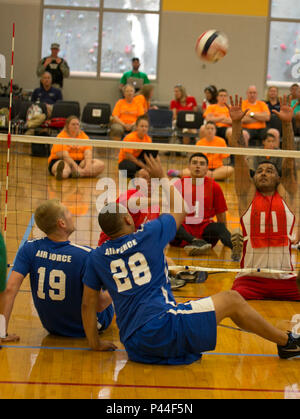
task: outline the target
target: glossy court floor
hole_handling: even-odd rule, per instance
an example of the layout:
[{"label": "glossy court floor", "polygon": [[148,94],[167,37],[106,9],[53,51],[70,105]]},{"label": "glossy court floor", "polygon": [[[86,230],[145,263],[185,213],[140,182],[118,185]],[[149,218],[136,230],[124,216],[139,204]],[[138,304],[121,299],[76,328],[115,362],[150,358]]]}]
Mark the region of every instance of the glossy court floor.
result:
[{"label": "glossy court floor", "polygon": [[[115,321],[103,335],[103,339],[112,340],[119,348],[114,352],[93,352],[89,350],[86,339],[70,339],[48,335],[42,327],[32,302],[28,278],[26,278],[16,300],[8,331],[20,335],[20,342],[16,344],[4,344],[0,354],[0,398],[21,399],[188,399],[216,398],[223,399],[236,398],[269,399],[300,398],[300,359],[285,361],[278,359],[275,345],[251,334],[233,329],[234,324],[226,320],[218,329],[218,343],[215,351],[204,354],[201,360],[187,366],[153,366],[130,362],[120,341]],[[9,204],[7,246],[9,263],[12,263],[19,245],[28,237],[37,237],[39,233],[33,223],[32,214],[35,207],[44,199],[56,197],[68,205],[76,218],[77,231],[72,236],[73,242],[96,246],[99,234],[96,216],[97,212],[95,204],[100,192],[96,188],[97,180],[93,179],[57,181],[47,173],[47,158],[31,157],[29,147],[24,145],[17,148],[17,155],[12,148],[9,185]],[[271,322],[284,330],[300,325],[300,303],[267,301],[249,303]],[[212,273],[204,284],[189,284],[174,293],[178,303],[200,298],[231,288],[234,273]],[[184,252],[171,247],[168,252],[177,265],[199,265],[215,267],[238,268],[238,264],[230,262],[230,252],[218,244],[215,249],[207,254],[196,258],[187,257]],[[229,206],[228,218],[230,228],[236,227],[238,221],[237,212],[237,203],[232,180],[221,183]],[[6,153],[2,143],[1,154],[1,226],[3,227],[3,213]],[[107,174],[116,175],[115,153],[102,150],[98,155],[107,162]],[[163,156],[162,160],[166,168],[183,165],[187,159]]]}]

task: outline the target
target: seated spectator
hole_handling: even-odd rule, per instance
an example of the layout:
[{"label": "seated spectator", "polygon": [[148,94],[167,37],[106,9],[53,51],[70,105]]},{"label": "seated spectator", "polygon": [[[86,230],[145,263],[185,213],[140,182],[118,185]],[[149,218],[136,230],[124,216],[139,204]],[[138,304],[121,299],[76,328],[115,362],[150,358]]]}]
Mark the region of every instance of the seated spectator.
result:
[{"label": "seated spectator", "polygon": [[[227,130],[231,125],[231,120],[229,116],[229,111],[227,106],[228,97],[228,93],[226,89],[221,89],[218,91],[217,102],[218,103],[214,104],[208,105],[203,115],[205,121],[210,121],[214,122],[217,128],[217,132],[216,135],[226,140],[227,138]],[[205,124],[200,129],[200,140],[205,134]]]},{"label": "seated spectator", "polygon": [[[207,157],[208,161],[208,170],[206,176],[210,177],[217,181],[221,181],[231,176],[234,170],[232,166],[224,166],[223,159],[228,158],[230,154],[220,154],[202,153]],[[205,137],[199,140],[196,144],[197,146],[212,147],[227,147],[225,140],[223,138],[216,136],[216,126],[214,122],[208,121],[205,127]],[[171,169],[167,172],[169,177],[182,177],[191,176],[190,168],[186,168],[181,171]]]},{"label": "seated spectator", "polygon": [[[145,162],[144,157],[145,153],[152,154],[156,156],[158,152],[152,151],[148,151],[140,149],[131,149],[123,148],[120,150],[118,164],[119,162],[119,170],[127,170],[127,178],[134,178],[136,174],[140,169],[145,167]],[[123,142],[133,142],[152,143],[152,139],[148,135],[149,125],[149,121],[147,115],[143,115],[137,118],[135,130],[126,136],[123,140]]]},{"label": "seated spectator", "polygon": [[150,84],[146,84],[148,85],[144,85],[137,95],[134,97],[134,101],[142,105],[144,110],[144,114],[146,114],[147,113],[149,109],[158,109],[158,107],[156,106],[151,106],[151,100],[153,96],[154,88],[154,86]]},{"label": "seated spectator", "polygon": [[120,81],[120,89],[123,96],[123,91],[124,87],[128,84],[130,84],[134,87],[135,91],[136,92],[137,92],[146,84],[150,84],[147,74],[139,71],[139,68],[141,64],[139,58],[135,57],[133,58],[132,59],[132,70],[125,72],[122,77]]},{"label": "seated spectator", "polygon": [[124,99],[118,100],[113,110],[112,115],[112,123],[111,127],[110,134],[111,139],[115,140],[120,141],[124,135],[130,132],[134,128],[136,121],[139,116],[144,114],[144,110],[142,105],[134,100],[134,90],[133,86],[128,84],[124,89]]},{"label": "seated spectator", "polygon": [[[259,145],[261,145],[262,141],[265,136],[266,132],[266,122],[270,120],[271,114],[268,107],[266,103],[257,99],[258,95],[256,86],[250,86],[247,90],[247,99],[242,101],[242,108],[244,112],[248,110],[242,121],[243,132],[244,134],[245,146],[248,147],[248,145],[255,145],[255,140],[259,140]],[[232,135],[232,131],[231,127],[228,133],[228,138],[230,139]]]},{"label": "seated spectator", "polygon": [[[280,173],[281,175],[282,165],[282,158],[278,157],[272,157],[265,155],[263,156],[254,156],[253,161],[253,170],[250,170],[251,176],[253,177],[259,165],[263,162],[269,161],[271,163],[275,165]],[[271,150],[278,149],[278,144],[277,139],[274,134],[268,133],[267,134],[262,143],[265,150]]]},{"label": "seated spectator", "polygon": [[267,94],[266,103],[268,106],[271,113],[272,115],[272,112],[274,109],[279,112],[280,110],[280,105],[278,88],[275,86],[270,86],[268,89]]},{"label": "seated spectator", "polygon": [[[198,109],[197,103],[195,97],[187,95],[186,90],[182,85],[179,84],[174,87],[174,98],[170,104],[170,108],[173,112],[173,117],[174,123],[176,125],[177,115],[179,111],[197,111]],[[183,144],[190,144],[190,136],[183,136]],[[197,133],[197,130],[191,129],[186,131],[186,132],[195,134],[196,137]]]},{"label": "seated spectator", "polygon": [[218,91],[215,85],[210,85],[204,89],[205,98],[203,100],[201,109],[203,113],[204,113],[208,106],[217,103],[217,99]]},{"label": "seated spectator", "polygon": [[[104,162],[98,159],[93,159],[92,154],[92,146],[64,145],[54,144],[51,150],[51,154],[48,160],[48,167],[50,174],[55,176],[57,180],[65,179],[71,177],[96,177],[102,173],[104,169]],[[71,116],[67,118],[64,130],[58,134],[57,138],[90,139],[80,128],[80,120],[75,116]]]},{"label": "seated spectator", "polygon": [[[53,87],[52,82],[52,75],[48,72],[44,72],[40,80],[40,86],[33,91],[31,99],[32,102],[36,102],[36,107],[32,106],[28,114],[26,122],[26,128],[28,128],[24,135],[35,135],[35,129],[40,126],[46,119],[50,119],[51,117],[53,106],[58,100],[62,100],[62,94],[60,89]],[[38,109],[38,102],[46,104],[47,114],[44,113],[42,109]]]}]

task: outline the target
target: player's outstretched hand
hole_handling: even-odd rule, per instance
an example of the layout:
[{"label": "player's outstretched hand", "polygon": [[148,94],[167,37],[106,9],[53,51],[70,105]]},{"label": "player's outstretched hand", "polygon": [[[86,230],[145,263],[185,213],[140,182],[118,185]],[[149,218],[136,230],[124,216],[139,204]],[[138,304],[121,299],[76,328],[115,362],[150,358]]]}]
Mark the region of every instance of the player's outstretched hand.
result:
[{"label": "player's outstretched hand", "polygon": [[146,153],[144,157],[146,164],[145,169],[148,171],[152,179],[153,178],[161,178],[166,177],[166,175],[162,167],[161,162],[159,157],[158,155],[155,159],[150,153],[149,157]]},{"label": "player's outstretched hand", "polygon": [[291,105],[291,100],[287,98],[287,95],[284,95],[283,98],[279,98],[280,102],[280,109],[279,113],[277,110],[272,110],[273,113],[279,117],[281,121],[286,122],[291,122],[293,118],[294,112],[294,110],[299,103],[300,102],[296,102],[296,103],[292,108]]},{"label": "player's outstretched hand", "polygon": [[242,109],[242,97],[239,98],[238,95],[235,95],[235,99],[234,101],[232,96],[230,96],[230,105],[232,106],[227,106],[229,105],[225,104],[229,111],[230,115],[232,121],[241,121],[244,117],[248,111],[248,109],[244,111]]}]

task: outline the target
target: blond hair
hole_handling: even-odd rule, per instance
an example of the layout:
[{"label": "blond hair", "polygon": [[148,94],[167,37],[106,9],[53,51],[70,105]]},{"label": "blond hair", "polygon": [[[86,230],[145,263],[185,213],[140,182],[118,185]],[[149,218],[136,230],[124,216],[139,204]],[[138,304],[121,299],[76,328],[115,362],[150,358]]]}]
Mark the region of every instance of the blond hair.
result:
[{"label": "blond hair", "polygon": [[35,221],[39,229],[43,231],[47,235],[51,234],[56,231],[57,227],[57,221],[61,218],[65,218],[64,212],[64,208],[60,201],[53,199],[54,200],[49,200],[38,206],[35,211],[34,215]]},{"label": "blond hair", "polygon": [[74,119],[78,120],[80,124],[80,120],[76,115],[72,115],[70,116],[66,119],[64,128],[66,132],[70,135],[69,130],[69,126],[71,121]]}]

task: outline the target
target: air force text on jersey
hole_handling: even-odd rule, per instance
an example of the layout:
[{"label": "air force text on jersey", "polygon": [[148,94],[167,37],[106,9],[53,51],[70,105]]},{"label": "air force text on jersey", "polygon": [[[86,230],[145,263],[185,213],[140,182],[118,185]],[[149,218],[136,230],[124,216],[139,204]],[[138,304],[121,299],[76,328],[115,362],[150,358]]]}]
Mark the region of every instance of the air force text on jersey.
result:
[{"label": "air force text on jersey", "polygon": [[45,251],[39,250],[38,250],[35,256],[38,257],[45,259],[51,260],[53,261],[71,263],[72,261],[72,255],[67,255],[57,254]]},{"label": "air force text on jersey", "polygon": [[111,247],[106,249],[105,254],[106,256],[118,254],[122,254],[127,250],[137,245],[137,241],[134,239],[129,241],[128,241],[121,246],[120,248],[116,248],[116,249]]}]

